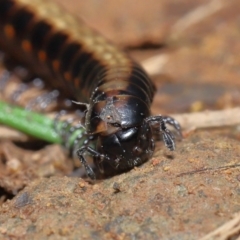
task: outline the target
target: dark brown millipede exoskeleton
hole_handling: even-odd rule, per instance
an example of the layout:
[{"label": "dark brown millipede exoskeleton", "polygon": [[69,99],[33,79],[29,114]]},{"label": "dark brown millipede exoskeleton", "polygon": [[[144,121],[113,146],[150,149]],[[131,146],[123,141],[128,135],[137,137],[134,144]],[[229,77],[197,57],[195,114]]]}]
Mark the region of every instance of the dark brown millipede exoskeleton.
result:
[{"label": "dark brown millipede exoskeleton", "polygon": [[[93,156],[95,164],[103,171],[110,166],[113,171],[120,172],[130,169],[146,161],[151,157],[154,150],[154,141],[153,136],[156,131],[161,133],[165,144],[170,151],[175,149],[174,139],[170,131],[166,128],[166,124],[170,124],[180,133],[180,125],[173,119],[166,116],[151,116],[150,108],[155,88],[144,70],[125,53],[121,51],[92,30],[85,26],[82,22],[63,11],[57,6],[48,0],[0,0],[0,47],[11,57],[25,65],[32,71],[47,81],[51,81],[53,86],[62,89],[66,89],[79,101],[88,102],[85,123],[87,141],[77,150],[77,154],[89,177],[95,179],[95,174],[84,156],[86,152]],[[96,144],[96,149],[89,145],[93,140]]]}]

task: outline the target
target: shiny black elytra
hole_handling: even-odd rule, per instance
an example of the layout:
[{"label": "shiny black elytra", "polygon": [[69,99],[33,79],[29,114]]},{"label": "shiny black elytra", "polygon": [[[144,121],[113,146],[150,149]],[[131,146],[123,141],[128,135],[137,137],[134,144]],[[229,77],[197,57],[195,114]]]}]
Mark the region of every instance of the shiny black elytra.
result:
[{"label": "shiny black elytra", "polygon": [[[33,72],[80,102],[88,102],[84,126],[86,130],[86,140],[77,152],[78,157],[85,168],[88,176],[94,180],[95,174],[85,158],[85,153],[92,155],[95,163],[101,171],[111,176],[113,172],[121,172],[132,168],[146,161],[151,157],[154,150],[154,139],[152,135],[161,134],[166,147],[170,150],[175,150],[175,143],[171,132],[167,129],[166,124],[171,124],[180,134],[180,126],[173,118],[162,116],[151,116],[150,108],[155,88],[144,70],[127,55],[93,31],[87,28],[82,22],[63,11],[48,0],[41,0],[41,5],[38,0],[0,0],[0,47],[11,57],[24,64]],[[96,143],[95,147],[91,146],[92,141]]]}]

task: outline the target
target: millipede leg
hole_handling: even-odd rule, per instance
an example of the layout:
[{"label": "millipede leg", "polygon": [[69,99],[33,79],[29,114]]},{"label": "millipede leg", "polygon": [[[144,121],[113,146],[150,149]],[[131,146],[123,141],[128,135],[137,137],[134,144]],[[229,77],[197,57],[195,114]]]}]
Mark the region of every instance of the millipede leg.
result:
[{"label": "millipede leg", "polygon": [[101,154],[92,148],[93,147],[88,146],[84,146],[77,150],[77,156],[78,156],[80,161],[83,165],[89,178],[94,179],[92,180],[96,179],[96,176],[93,170],[87,162],[84,156],[84,153],[87,152],[92,155],[92,156],[103,160],[103,159],[107,159],[109,158],[105,155]]},{"label": "millipede leg", "polygon": [[147,118],[146,117],[145,121],[150,124],[158,123],[160,132],[161,132],[165,145],[168,149],[172,151],[175,150],[175,144],[174,137],[171,132],[171,131],[167,129],[166,124],[170,124],[171,125],[177,130],[178,134],[182,135],[181,134],[181,128],[178,122],[172,118],[171,117],[161,116],[151,116]]},{"label": "millipede leg", "polygon": [[169,116],[162,116],[163,120],[165,123],[166,124],[168,124],[172,126],[177,130],[177,134],[181,137],[182,137],[181,127],[178,121],[173,118]]}]

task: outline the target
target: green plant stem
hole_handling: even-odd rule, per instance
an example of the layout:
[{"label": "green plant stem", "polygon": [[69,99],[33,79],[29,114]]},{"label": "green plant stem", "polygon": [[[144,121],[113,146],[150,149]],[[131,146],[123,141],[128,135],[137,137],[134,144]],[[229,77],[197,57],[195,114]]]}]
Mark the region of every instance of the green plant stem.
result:
[{"label": "green plant stem", "polygon": [[18,130],[24,133],[43,140],[53,143],[57,143],[61,144],[63,141],[60,135],[55,131],[54,126],[54,120],[42,114],[41,114],[26,110],[26,109],[14,106],[12,106],[4,102],[0,101],[0,124],[6,125],[10,127]]}]

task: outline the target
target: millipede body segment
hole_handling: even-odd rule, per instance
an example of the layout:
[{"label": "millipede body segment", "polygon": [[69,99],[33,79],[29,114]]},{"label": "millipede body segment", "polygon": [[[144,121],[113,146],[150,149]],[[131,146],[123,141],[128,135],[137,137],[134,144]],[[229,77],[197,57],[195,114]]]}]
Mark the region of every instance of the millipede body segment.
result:
[{"label": "millipede body segment", "polygon": [[[77,152],[78,157],[84,166],[89,177],[95,178],[95,174],[84,156],[86,152],[93,156],[94,161],[101,171],[121,172],[132,168],[148,160],[152,155],[154,148],[153,130],[161,133],[166,146],[172,151],[176,147],[171,133],[166,127],[166,122],[172,125],[180,132],[180,126],[173,118],[162,116],[151,116],[150,108],[155,88],[144,70],[125,53],[121,51],[98,34],[87,27],[79,20],[64,11],[49,0],[0,0],[0,47],[12,58],[29,68],[33,73],[37,74],[56,88],[62,89],[79,101],[87,103],[88,108],[85,116],[86,140]],[[88,144],[93,141],[97,144],[95,149]]]}]

